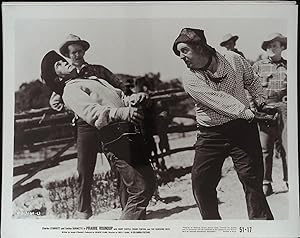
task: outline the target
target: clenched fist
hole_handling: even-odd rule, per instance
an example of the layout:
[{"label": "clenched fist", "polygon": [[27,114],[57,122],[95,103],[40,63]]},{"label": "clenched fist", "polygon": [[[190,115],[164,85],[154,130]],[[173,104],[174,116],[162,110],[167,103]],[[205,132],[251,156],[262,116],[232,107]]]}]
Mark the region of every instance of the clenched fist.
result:
[{"label": "clenched fist", "polygon": [[130,110],[130,116],[129,121],[136,125],[140,125],[139,124],[144,118],[143,112],[137,108],[133,107],[131,107]]},{"label": "clenched fist", "polygon": [[138,125],[144,118],[142,111],[135,107],[121,107],[117,109],[114,116],[113,117],[114,120],[126,121],[134,123],[136,125]]}]

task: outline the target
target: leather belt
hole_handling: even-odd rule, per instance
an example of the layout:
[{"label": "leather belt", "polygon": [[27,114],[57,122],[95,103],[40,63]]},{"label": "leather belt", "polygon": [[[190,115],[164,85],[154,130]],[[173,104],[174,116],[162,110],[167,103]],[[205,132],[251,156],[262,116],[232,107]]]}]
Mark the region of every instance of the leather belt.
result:
[{"label": "leather belt", "polygon": [[99,136],[101,141],[104,145],[108,145],[118,141],[119,140],[123,137],[125,136],[132,135],[136,135],[141,134],[141,132],[139,128],[133,124],[129,122],[117,122],[109,124],[106,126],[102,127],[99,131]]}]

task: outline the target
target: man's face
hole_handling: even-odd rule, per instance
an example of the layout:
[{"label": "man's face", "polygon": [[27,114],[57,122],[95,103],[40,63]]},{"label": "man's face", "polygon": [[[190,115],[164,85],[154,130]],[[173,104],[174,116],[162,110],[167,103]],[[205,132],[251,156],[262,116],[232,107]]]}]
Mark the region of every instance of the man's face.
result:
[{"label": "man's face", "polygon": [[267,48],[267,52],[270,57],[277,55],[275,56],[281,56],[282,51],[284,50],[284,45],[283,47],[279,41],[272,41],[268,44]]},{"label": "man's face", "polygon": [[69,54],[69,56],[73,65],[77,67],[79,67],[85,62],[84,59],[85,52],[82,46],[78,44],[72,44],[68,46]]},{"label": "man's face", "polygon": [[59,76],[60,80],[61,81],[65,82],[66,81],[77,76],[77,71],[75,67],[67,62],[61,60],[59,61],[58,61],[54,64],[54,68],[57,75]]},{"label": "man's face", "polygon": [[233,40],[229,40],[224,46],[227,50],[231,50],[234,49],[235,45],[235,41]]},{"label": "man's face", "polygon": [[192,47],[189,45],[185,43],[180,43],[177,45],[177,49],[180,53],[179,57],[184,61],[187,67],[192,69],[196,69],[204,67],[207,61],[202,54],[203,51],[200,49],[195,48],[197,47]]}]

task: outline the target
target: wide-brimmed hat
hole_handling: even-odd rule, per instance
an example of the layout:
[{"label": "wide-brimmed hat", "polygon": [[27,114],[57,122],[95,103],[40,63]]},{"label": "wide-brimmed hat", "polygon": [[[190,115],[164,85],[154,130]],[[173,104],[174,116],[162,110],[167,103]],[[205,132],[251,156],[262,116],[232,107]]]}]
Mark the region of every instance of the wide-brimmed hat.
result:
[{"label": "wide-brimmed hat", "polygon": [[63,58],[63,57],[53,50],[51,50],[44,56],[41,62],[41,77],[42,79],[49,88],[58,94],[61,95],[63,94],[64,84],[63,82],[60,82],[54,68],[54,64],[58,61],[62,60],[66,62],[67,62],[67,60]]},{"label": "wide-brimmed hat", "polygon": [[90,45],[87,41],[81,39],[80,37],[73,34],[69,34],[66,39],[62,44],[59,49],[60,53],[64,56],[69,58],[69,55],[68,46],[72,44],[77,44],[82,46],[85,52],[86,51],[89,49]]},{"label": "wide-brimmed hat", "polygon": [[236,35],[232,35],[231,33],[227,33],[229,34],[224,35],[221,44],[220,42],[220,46],[224,46],[223,47],[231,40],[233,40],[235,42],[237,41],[239,37]]},{"label": "wide-brimmed hat", "polygon": [[284,51],[287,47],[287,37],[284,37],[282,34],[278,33],[273,33],[269,35],[268,35],[264,41],[263,42],[261,48],[262,46],[262,49],[266,51],[269,44],[274,41],[279,41],[284,47]]},{"label": "wide-brimmed hat", "polygon": [[177,45],[180,43],[190,43],[199,44],[206,47],[208,50],[214,53],[216,52],[214,48],[207,44],[206,37],[205,39],[204,31],[200,29],[187,28],[183,28],[180,33],[179,35],[174,42],[173,46],[173,50],[176,55],[179,56],[180,54],[180,53],[177,49]]}]

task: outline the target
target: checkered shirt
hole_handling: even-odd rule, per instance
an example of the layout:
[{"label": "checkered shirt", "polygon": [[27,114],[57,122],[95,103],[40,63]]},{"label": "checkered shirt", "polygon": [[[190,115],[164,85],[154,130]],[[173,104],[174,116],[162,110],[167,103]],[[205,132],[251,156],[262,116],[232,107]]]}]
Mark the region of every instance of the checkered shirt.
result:
[{"label": "checkered shirt", "polygon": [[264,93],[267,99],[276,99],[280,102],[280,98],[286,94],[287,86],[287,62],[285,59],[281,58],[281,60],[277,62],[274,62],[269,58],[265,59],[264,59],[257,62],[253,65],[253,69],[255,73],[260,79],[263,86]]},{"label": "checkered shirt", "polygon": [[227,51],[224,56],[217,52],[216,54],[218,63],[217,71],[213,74],[209,71],[191,70],[187,70],[183,77],[183,85],[187,93],[194,99],[196,108],[196,115],[197,121],[200,125],[208,127],[220,125],[238,118],[249,120],[254,116],[249,107],[249,102],[245,90],[246,88],[257,104],[264,102],[264,97],[262,87],[258,78],[254,74],[250,64],[242,57],[234,52]]}]

